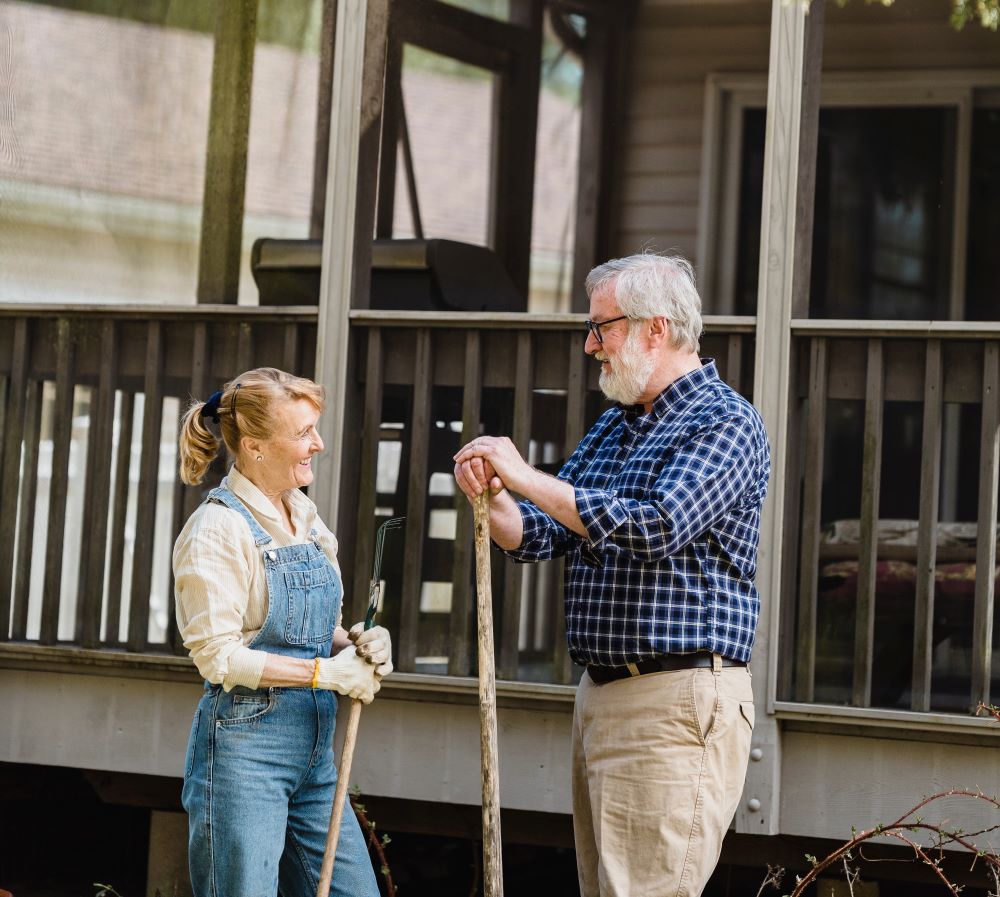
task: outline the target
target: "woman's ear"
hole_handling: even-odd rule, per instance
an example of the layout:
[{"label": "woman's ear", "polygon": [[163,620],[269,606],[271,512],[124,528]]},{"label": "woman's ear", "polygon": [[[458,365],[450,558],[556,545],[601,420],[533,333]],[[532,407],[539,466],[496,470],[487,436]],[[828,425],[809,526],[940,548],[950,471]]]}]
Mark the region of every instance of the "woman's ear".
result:
[{"label": "woman's ear", "polygon": [[261,444],[259,440],[248,436],[241,436],[240,441],[240,448],[247,456],[254,457],[261,454]]}]

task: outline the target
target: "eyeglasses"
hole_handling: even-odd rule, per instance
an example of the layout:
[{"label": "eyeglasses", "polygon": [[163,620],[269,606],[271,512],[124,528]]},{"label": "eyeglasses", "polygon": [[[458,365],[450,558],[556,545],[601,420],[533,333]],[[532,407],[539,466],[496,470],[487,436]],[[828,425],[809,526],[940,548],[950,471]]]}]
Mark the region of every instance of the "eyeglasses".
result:
[{"label": "eyeglasses", "polygon": [[628,315],[622,315],[618,317],[604,321],[597,321],[587,320],[585,323],[589,333],[593,335],[599,344],[603,346],[603,338],[601,332],[602,327],[630,318]]}]

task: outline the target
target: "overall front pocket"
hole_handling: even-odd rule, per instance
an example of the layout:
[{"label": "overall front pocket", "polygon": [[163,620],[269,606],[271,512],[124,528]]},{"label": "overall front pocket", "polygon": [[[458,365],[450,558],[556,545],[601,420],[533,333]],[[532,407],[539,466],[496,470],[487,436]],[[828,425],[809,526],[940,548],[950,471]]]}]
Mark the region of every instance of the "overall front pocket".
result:
[{"label": "overall front pocket", "polygon": [[225,727],[257,722],[274,708],[275,697],[272,691],[248,695],[242,694],[233,694],[221,699],[217,708],[216,724]]},{"label": "overall front pocket", "polygon": [[322,642],[331,637],[335,625],[341,589],[340,583],[331,567],[325,565],[321,568],[301,571],[287,571],[283,574],[287,597],[287,614],[284,639],[290,644],[299,645]]}]

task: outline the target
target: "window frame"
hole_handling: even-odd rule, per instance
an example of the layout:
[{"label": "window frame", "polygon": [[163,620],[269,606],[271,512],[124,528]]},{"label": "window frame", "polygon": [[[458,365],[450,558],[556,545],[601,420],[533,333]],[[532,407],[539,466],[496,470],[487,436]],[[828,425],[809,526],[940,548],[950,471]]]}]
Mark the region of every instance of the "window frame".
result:
[{"label": "window frame", "polygon": [[[749,108],[767,108],[767,74],[711,73],[706,77],[697,240],[700,286],[704,304],[716,315],[734,314],[740,179],[743,138],[743,112]],[[881,106],[953,108],[956,122],[949,297],[949,317],[954,320],[962,318],[965,298],[969,201],[969,172],[971,160],[973,108],[1000,107],[1000,70],[896,71],[857,71],[823,72],[820,104],[824,107],[872,108]]]}]

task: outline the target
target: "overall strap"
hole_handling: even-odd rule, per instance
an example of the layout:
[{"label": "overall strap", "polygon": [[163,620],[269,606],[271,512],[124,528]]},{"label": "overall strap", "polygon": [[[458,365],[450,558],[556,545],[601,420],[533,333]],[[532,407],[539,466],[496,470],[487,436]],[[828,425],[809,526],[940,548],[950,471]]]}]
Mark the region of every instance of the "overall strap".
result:
[{"label": "overall strap", "polygon": [[227,488],[219,486],[211,490],[206,499],[208,501],[221,504],[240,514],[244,518],[248,525],[257,547],[263,546],[271,542],[272,538],[266,533],[240,499]]}]

